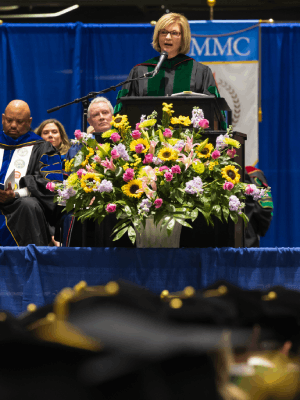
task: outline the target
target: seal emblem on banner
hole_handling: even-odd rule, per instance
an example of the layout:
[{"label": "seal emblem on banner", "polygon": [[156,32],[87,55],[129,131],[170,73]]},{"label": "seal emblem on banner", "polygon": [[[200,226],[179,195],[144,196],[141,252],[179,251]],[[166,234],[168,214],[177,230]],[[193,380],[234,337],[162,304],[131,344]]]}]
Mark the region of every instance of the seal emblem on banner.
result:
[{"label": "seal emblem on banner", "polygon": [[218,82],[218,87],[222,87],[228,92],[231,97],[233,103],[233,107],[232,124],[234,128],[238,123],[240,118],[241,109],[241,106],[239,98],[236,92],[229,83],[221,79],[219,79]]},{"label": "seal emblem on banner", "polygon": [[24,148],[19,149],[17,151],[19,156],[21,157],[25,157],[28,153],[28,149]]},{"label": "seal emblem on banner", "polygon": [[22,159],[17,159],[14,163],[15,168],[20,169],[24,168],[25,166],[25,161],[21,160]]}]

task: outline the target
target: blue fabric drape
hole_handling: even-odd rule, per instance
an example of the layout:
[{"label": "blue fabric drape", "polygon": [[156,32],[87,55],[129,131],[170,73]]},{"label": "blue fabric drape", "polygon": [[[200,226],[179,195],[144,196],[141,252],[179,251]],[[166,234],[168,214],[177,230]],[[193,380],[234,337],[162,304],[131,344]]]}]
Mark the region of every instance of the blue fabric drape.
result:
[{"label": "blue fabric drape", "polygon": [[65,287],[72,287],[82,280],[86,281],[90,286],[94,285],[105,284],[111,280],[124,279],[147,288],[157,294],[166,289],[171,292],[182,290],[187,286],[193,286],[196,290],[205,287],[221,279],[225,280],[246,289],[267,289],[276,285],[280,285],[293,289],[300,289],[300,248],[244,249],[225,248],[219,249],[140,249],[118,248],[60,248],[38,247],[31,245],[26,247],[12,248],[0,248],[0,309],[5,310],[17,315],[26,310],[27,304],[32,303],[41,306],[51,303],[59,291]]},{"label": "blue fabric drape", "polygon": [[274,218],[266,237],[260,241],[263,246],[297,247],[300,243],[299,223],[300,217],[300,210],[298,203],[300,196],[300,186],[299,182],[300,170],[298,142],[299,129],[300,89],[300,24],[275,24],[262,26],[262,100],[263,120],[259,128],[259,166],[264,171],[272,190],[272,194],[274,202]]},{"label": "blue fabric drape", "polygon": [[[134,65],[157,55],[151,46],[153,28],[150,24],[118,25],[108,24],[98,25],[77,23],[73,24],[4,24],[0,25],[0,105],[2,113],[9,101],[19,98],[28,102],[32,110],[33,128],[49,117],[59,119],[66,128],[69,137],[73,137],[74,130],[82,127],[82,109],[80,104],[70,106],[48,115],[46,110],[71,101],[93,91],[99,91],[124,81]],[[264,171],[272,189],[274,204],[274,219],[266,236],[260,241],[263,247],[294,247],[300,245],[300,236],[298,232],[298,224],[300,211],[297,203],[300,187],[298,183],[299,170],[297,138],[298,130],[298,111],[300,107],[299,91],[300,85],[299,67],[300,63],[300,24],[262,24],[262,99],[263,121],[259,127],[259,167]],[[106,96],[115,104],[116,92],[110,92]]]}]

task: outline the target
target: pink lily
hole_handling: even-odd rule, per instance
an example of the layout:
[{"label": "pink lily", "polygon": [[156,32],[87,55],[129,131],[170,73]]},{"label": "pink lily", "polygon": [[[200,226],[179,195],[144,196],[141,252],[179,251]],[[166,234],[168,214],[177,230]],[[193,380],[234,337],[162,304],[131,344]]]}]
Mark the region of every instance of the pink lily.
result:
[{"label": "pink lily", "polygon": [[108,169],[112,171],[115,171],[116,170],[116,166],[113,163],[113,159],[111,156],[110,162],[106,156],[106,161],[101,161],[101,165],[105,168],[105,173],[107,170]]},{"label": "pink lily", "polygon": [[184,154],[180,153],[178,157],[177,161],[182,162],[185,166],[185,171],[193,162],[193,151],[192,149],[187,158]]},{"label": "pink lily", "polygon": [[156,141],[152,141],[154,140],[150,141],[150,144],[149,153],[154,155],[155,149],[156,146],[158,142]]},{"label": "pink lily", "polygon": [[193,137],[187,137],[187,138],[184,150],[187,152],[190,152],[194,147],[199,145],[199,143],[197,143],[193,144]]}]

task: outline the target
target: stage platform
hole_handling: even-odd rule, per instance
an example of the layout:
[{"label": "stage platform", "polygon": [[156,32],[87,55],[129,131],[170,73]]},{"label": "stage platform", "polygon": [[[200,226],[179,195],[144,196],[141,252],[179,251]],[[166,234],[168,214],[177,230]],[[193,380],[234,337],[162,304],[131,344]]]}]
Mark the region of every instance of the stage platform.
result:
[{"label": "stage platform", "polygon": [[300,290],[300,248],[262,248],[258,249],[232,248],[142,249],[118,248],[65,248],[37,247],[33,245],[25,247],[0,247],[0,309],[8,311],[15,316],[26,310],[27,304],[32,303],[41,306],[52,302],[59,291],[65,287],[72,287],[80,281],[85,280],[89,286],[103,284],[113,280],[122,279],[133,282],[159,294],[162,290],[177,291],[190,285],[197,289],[205,287],[220,279],[224,279],[243,288],[250,289],[267,289],[276,285],[281,285],[291,289]]}]

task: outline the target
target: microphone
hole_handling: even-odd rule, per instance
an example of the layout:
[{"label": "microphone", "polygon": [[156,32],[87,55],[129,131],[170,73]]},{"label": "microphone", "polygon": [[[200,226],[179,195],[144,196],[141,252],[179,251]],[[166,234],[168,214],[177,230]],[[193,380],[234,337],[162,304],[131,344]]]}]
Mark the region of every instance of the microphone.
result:
[{"label": "microphone", "polygon": [[163,62],[168,58],[168,53],[165,51],[163,51],[160,56],[159,60],[152,74],[152,77],[154,77],[159,71]]}]

